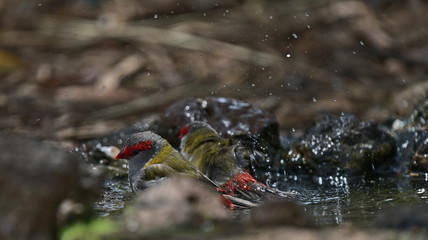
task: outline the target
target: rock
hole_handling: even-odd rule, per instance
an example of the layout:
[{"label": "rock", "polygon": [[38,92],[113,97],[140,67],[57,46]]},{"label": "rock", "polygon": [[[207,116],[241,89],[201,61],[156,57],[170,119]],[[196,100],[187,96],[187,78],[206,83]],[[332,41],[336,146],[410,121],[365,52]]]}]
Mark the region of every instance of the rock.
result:
[{"label": "rock", "polygon": [[396,136],[397,148],[396,161],[400,162],[401,173],[413,173],[415,174],[428,172],[428,160],[427,156],[428,152],[428,98],[420,102],[411,115],[407,119],[399,120],[395,120],[391,130]]},{"label": "rock", "polygon": [[326,116],[323,120],[319,122],[312,128],[307,130],[303,137],[295,144],[285,151],[284,161],[281,164],[281,168],[290,173],[312,174],[316,176],[327,176],[339,173],[344,174],[370,176],[388,173],[395,170],[397,164],[394,159],[394,155],[396,151],[395,139],[388,133],[387,129],[372,121],[364,122],[360,122],[355,115],[343,113],[337,118]]},{"label": "rock", "polygon": [[174,146],[179,146],[179,141],[178,136],[182,127],[192,121],[202,121],[207,122],[223,137],[228,137],[238,135],[246,135],[252,144],[257,143],[255,147],[276,149],[279,148],[279,128],[277,120],[272,114],[263,111],[255,107],[248,103],[238,100],[230,98],[214,97],[206,97],[197,99],[187,98],[172,105],[166,110],[162,116],[162,124],[166,129],[170,130],[168,136],[163,136]]},{"label": "rock", "polygon": [[[85,211],[85,207],[90,206],[90,202],[85,193],[93,189],[94,180],[84,176],[79,166],[76,156],[69,152],[38,140],[15,136],[0,135],[0,150],[2,154],[0,161],[0,213],[0,239],[56,239],[58,225],[59,205],[72,195],[78,199],[81,213]],[[64,221],[66,217],[62,215]]]},{"label": "rock", "polygon": [[[412,159],[410,170],[413,172],[415,171],[418,172],[428,172],[428,136],[419,146],[417,150]],[[428,135],[427,131],[424,135]]]},{"label": "rock", "polygon": [[314,220],[309,217],[305,212],[304,208],[296,203],[291,201],[281,200],[283,201],[268,201],[264,203],[259,207],[252,210],[251,213],[250,225],[254,227],[272,227],[285,226],[308,227],[314,227]]},{"label": "rock", "polygon": [[195,229],[213,228],[217,222],[228,220],[231,216],[229,210],[224,207],[220,195],[214,192],[206,186],[192,179],[181,176],[174,176],[165,180],[160,184],[152,187],[140,193],[137,197],[133,205],[125,209],[125,218],[126,228],[131,232],[139,233],[168,230],[178,227],[185,227]]}]

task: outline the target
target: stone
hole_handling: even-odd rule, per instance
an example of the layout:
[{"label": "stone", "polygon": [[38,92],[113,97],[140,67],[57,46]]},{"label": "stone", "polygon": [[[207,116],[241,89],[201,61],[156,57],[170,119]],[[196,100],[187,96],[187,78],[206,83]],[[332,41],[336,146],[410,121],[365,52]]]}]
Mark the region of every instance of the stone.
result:
[{"label": "stone", "polygon": [[410,169],[412,171],[416,171],[428,173],[428,137],[426,138],[425,138],[419,146],[412,159],[412,161]]},{"label": "stone", "polygon": [[147,232],[160,231],[177,227],[186,227],[194,229],[201,229],[214,226],[218,222],[229,220],[231,216],[230,211],[224,207],[220,194],[213,191],[210,188],[195,180],[184,176],[173,176],[166,179],[159,184],[139,193],[137,196],[133,205],[125,209],[125,220],[126,228],[131,232],[142,233]]},{"label": "stone", "polygon": [[[0,150],[2,154],[0,161],[0,239],[57,239],[58,224],[59,206],[70,205],[69,197],[74,197],[78,200],[81,213],[85,212],[85,207],[91,204],[84,194],[93,190],[94,179],[84,174],[74,154],[40,140],[17,136],[0,135]],[[66,216],[62,215],[62,220],[66,221]]]},{"label": "stone", "polygon": [[296,174],[309,174],[317,176],[327,176],[339,174],[360,175],[370,177],[394,172],[398,164],[395,159],[396,147],[395,139],[391,135],[386,127],[380,125],[373,121],[359,121],[355,115],[347,113],[343,113],[338,117],[326,116],[313,127],[307,130],[303,137],[290,147],[284,151],[284,161],[282,161],[281,166],[287,173]]},{"label": "stone", "polygon": [[179,141],[178,136],[182,127],[193,121],[201,121],[209,123],[224,138],[239,135],[249,136],[247,143],[256,143],[256,147],[277,149],[279,146],[279,127],[276,118],[271,114],[261,110],[246,102],[231,98],[215,97],[205,97],[196,99],[188,98],[171,105],[163,114],[161,123],[165,128],[170,130],[170,134],[164,137],[174,146],[179,146]]}]

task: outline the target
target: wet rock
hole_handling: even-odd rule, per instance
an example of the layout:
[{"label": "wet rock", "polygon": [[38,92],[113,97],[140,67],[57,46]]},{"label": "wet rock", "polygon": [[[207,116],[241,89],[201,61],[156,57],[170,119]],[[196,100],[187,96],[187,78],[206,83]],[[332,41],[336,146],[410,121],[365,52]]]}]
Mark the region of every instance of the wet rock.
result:
[{"label": "wet rock", "polygon": [[375,219],[374,224],[375,227],[390,228],[401,230],[412,228],[426,229],[428,225],[428,217],[427,215],[428,207],[424,205],[422,206],[402,206],[389,209],[386,210]]},{"label": "wet rock", "polygon": [[74,205],[66,203],[62,204],[65,200],[72,198],[77,199],[81,214],[85,212],[87,206],[91,204],[89,197],[88,192],[93,191],[94,182],[93,178],[82,172],[75,155],[38,140],[15,136],[0,135],[0,149],[2,153],[0,160],[0,213],[0,239],[56,239],[58,224],[58,214],[64,222],[67,210],[60,213],[59,208],[60,204],[72,210]]},{"label": "wet rock", "polygon": [[364,122],[360,122],[355,115],[342,113],[338,118],[327,116],[319,122],[312,128],[308,129],[302,138],[295,144],[286,150],[284,159],[280,164],[282,169],[289,173],[294,173],[311,174],[321,176],[335,175],[339,173],[344,174],[372,176],[378,174],[383,174],[393,171],[397,164],[394,160],[394,155],[396,151],[395,142],[394,138],[388,133],[387,129],[372,121]]},{"label": "wet rock", "polygon": [[428,122],[428,99],[424,99],[415,109],[408,119],[399,119],[395,120],[392,126],[392,132],[395,136],[397,143],[397,153],[396,158],[399,163],[400,161],[400,172],[408,174],[409,173],[424,173],[428,172],[428,161],[427,157],[428,151],[428,128],[427,130]]},{"label": "wet rock", "polygon": [[284,201],[270,201],[266,202],[258,208],[253,209],[251,213],[250,226],[255,227],[271,227],[286,226],[309,227],[314,227],[314,220],[309,217],[306,213],[304,208],[296,203],[291,201]]},{"label": "wet rock", "polygon": [[[410,170],[413,172],[428,172],[428,138],[424,138],[426,139],[420,145],[417,150],[412,159]],[[428,135],[428,132],[427,134],[424,135]]]},{"label": "wet rock", "polygon": [[204,185],[190,178],[180,176],[176,176],[167,179],[160,184],[141,192],[137,197],[133,205],[129,207],[125,210],[125,218],[126,228],[131,232],[139,233],[154,232],[173,229],[177,227],[183,228],[212,230],[217,222],[227,220],[231,217],[230,211],[225,208],[219,195]]},{"label": "wet rock", "polygon": [[[237,135],[247,140],[246,144],[257,144],[254,147],[276,149],[279,147],[279,136],[278,123],[276,119],[272,114],[263,111],[255,107],[248,103],[238,100],[230,98],[214,97],[205,97],[196,99],[190,98],[180,101],[172,105],[166,110],[162,116],[162,125],[169,130],[168,134],[164,136],[173,146],[179,146],[179,141],[178,136],[181,128],[192,121],[201,121],[208,122],[213,128],[217,130],[222,137],[228,137]],[[243,135],[248,137],[242,137]]]}]

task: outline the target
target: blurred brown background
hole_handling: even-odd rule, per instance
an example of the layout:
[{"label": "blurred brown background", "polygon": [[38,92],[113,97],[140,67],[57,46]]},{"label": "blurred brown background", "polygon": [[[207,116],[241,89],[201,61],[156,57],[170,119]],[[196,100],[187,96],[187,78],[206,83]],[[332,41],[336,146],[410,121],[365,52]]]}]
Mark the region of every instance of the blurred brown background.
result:
[{"label": "blurred brown background", "polygon": [[424,98],[428,85],[428,2],[420,0],[397,1],[391,0],[342,1],[336,0],[267,1],[247,0],[226,1],[154,0],[72,0],[52,1],[3,0],[0,4],[0,128],[2,132],[16,132],[60,139],[82,139],[95,137],[117,130],[150,113],[159,112],[170,104],[185,97],[221,96],[242,99],[275,114],[283,131],[308,127],[315,118],[325,113],[353,112],[361,118],[382,121],[391,116],[407,116],[417,102]]}]

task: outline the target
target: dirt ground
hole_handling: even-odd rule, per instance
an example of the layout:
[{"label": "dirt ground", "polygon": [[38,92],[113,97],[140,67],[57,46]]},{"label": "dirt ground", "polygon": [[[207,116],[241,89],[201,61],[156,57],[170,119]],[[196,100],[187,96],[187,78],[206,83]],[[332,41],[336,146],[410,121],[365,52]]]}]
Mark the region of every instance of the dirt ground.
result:
[{"label": "dirt ground", "polygon": [[424,98],[427,89],[428,53],[428,2],[419,0],[399,1],[370,0],[364,1],[309,1],[269,1],[239,0],[234,1],[146,0],[99,1],[95,0],[30,1],[20,0],[4,0],[0,5],[0,126],[1,132],[29,134],[62,141],[90,139],[117,130],[150,113],[160,111],[172,103],[185,97],[222,96],[244,100],[275,114],[283,131],[308,127],[314,119],[325,113],[353,112],[362,119],[374,119],[380,121],[396,116],[407,116],[418,101]]}]

